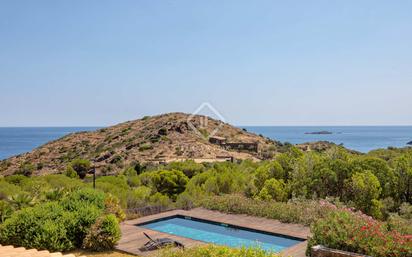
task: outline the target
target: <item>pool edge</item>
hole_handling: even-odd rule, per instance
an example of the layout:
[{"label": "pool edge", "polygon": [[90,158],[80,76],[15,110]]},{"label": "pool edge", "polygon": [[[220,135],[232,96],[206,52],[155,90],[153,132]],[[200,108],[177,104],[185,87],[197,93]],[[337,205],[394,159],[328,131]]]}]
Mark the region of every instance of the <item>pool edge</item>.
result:
[{"label": "pool edge", "polygon": [[[149,224],[157,222],[171,219],[176,218],[181,218],[185,219],[189,218],[191,220],[207,223],[217,225],[221,225],[223,224],[235,229],[240,229],[252,232],[265,234],[268,235],[274,236],[281,237],[297,241],[300,243],[307,241],[307,238],[305,238],[274,232],[268,231],[242,226],[237,225],[225,222],[221,222],[212,220],[208,220],[203,218],[194,217],[189,215],[179,214],[171,214],[173,215],[158,218],[138,223],[134,224],[134,226],[136,226],[140,227]],[[196,241],[200,241],[202,240],[198,240]]]}]

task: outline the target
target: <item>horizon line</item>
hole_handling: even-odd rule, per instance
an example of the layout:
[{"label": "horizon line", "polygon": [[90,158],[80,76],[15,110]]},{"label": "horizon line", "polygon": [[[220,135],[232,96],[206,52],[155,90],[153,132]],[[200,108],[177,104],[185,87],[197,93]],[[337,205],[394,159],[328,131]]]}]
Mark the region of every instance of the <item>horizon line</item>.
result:
[{"label": "horizon line", "polygon": [[[241,128],[244,127],[411,127],[412,125],[412,124],[363,124],[343,125],[334,125],[330,124],[326,125],[290,125],[289,124],[281,125],[237,125],[239,124],[234,125],[229,123],[227,123],[235,127]],[[115,123],[117,124],[105,125],[54,125],[40,126],[34,125],[16,126],[0,126],[0,128],[104,128],[114,126],[121,123]]]}]

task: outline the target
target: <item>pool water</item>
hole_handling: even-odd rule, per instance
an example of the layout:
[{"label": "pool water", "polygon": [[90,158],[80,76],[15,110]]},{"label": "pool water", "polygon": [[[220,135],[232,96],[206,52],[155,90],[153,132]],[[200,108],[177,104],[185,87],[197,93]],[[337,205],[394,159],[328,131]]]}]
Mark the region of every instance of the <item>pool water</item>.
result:
[{"label": "pool water", "polygon": [[181,216],[173,216],[166,219],[157,220],[147,223],[139,224],[138,226],[157,231],[193,239],[219,245],[224,245],[235,248],[246,247],[258,247],[264,250],[274,252],[279,252],[286,248],[290,247],[305,240],[302,239],[289,237],[282,235],[277,235],[265,232],[223,224],[216,223],[208,221]]}]

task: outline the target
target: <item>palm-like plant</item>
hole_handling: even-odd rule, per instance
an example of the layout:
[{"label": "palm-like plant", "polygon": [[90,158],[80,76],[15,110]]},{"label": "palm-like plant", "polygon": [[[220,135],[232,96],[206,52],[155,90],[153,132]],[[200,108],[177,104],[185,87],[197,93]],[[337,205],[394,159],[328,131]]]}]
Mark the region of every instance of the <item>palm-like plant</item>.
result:
[{"label": "palm-like plant", "polygon": [[15,209],[20,209],[34,205],[34,198],[28,194],[26,193],[18,193],[20,194],[13,195],[9,200],[9,202],[13,205]]},{"label": "palm-like plant", "polygon": [[50,191],[46,192],[45,197],[46,195],[46,199],[50,201],[55,201],[59,200],[65,196],[66,194],[67,196],[67,190],[66,190],[63,188],[57,188]]}]

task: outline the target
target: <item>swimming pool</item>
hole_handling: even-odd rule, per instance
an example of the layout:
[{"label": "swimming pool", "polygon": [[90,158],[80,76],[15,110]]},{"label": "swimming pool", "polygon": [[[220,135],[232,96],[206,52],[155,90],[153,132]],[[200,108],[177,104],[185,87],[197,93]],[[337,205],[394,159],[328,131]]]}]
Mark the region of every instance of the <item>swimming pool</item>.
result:
[{"label": "swimming pool", "polygon": [[225,224],[221,224],[216,222],[179,215],[176,215],[165,218],[143,223],[136,225],[138,226],[157,231],[175,235],[189,238],[205,242],[237,248],[242,247],[258,247],[265,250],[273,252],[279,252],[286,248],[290,247],[304,241],[303,239],[277,234],[241,227]]}]

